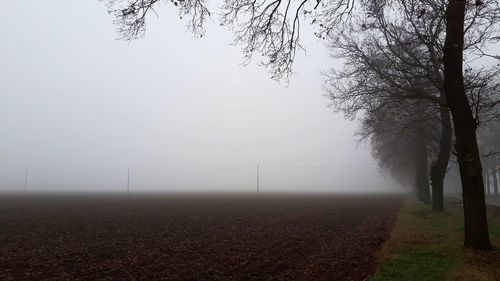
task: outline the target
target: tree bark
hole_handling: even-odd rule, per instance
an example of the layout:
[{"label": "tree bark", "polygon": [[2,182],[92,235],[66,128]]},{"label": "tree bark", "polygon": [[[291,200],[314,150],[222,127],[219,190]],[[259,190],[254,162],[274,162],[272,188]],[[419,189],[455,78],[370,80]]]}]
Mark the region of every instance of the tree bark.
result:
[{"label": "tree bark", "polygon": [[444,211],[444,195],[443,186],[445,178],[450,157],[452,136],[452,130],[450,117],[448,108],[444,106],[440,107],[441,130],[440,145],[437,160],[432,163],[431,168],[431,173],[430,173],[432,188],[432,210],[435,211],[440,212]]},{"label": "tree bark", "polygon": [[416,169],[416,179],[417,193],[419,200],[429,205],[431,202],[429,183],[428,159],[427,154],[427,147],[424,134],[421,128],[416,128],[416,147],[415,151]]},{"label": "tree bark", "polygon": [[446,13],[446,34],[444,50],[444,83],[447,100],[453,119],[456,142],[455,147],[457,154],[463,190],[465,236],[464,243],[465,247],[486,250],[491,249],[488,231],[482,170],[476,136],[476,123],[464,88],[463,67],[464,23],[466,0],[449,0]]}]

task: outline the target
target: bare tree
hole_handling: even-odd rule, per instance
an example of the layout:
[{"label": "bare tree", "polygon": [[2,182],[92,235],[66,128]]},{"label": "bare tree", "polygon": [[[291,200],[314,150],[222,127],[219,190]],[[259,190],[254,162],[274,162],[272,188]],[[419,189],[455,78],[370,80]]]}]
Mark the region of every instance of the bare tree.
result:
[{"label": "bare tree", "polygon": [[[448,105],[452,114],[456,141],[455,146],[462,184],[464,205],[465,237],[464,242],[465,246],[480,249],[491,249],[491,244],[489,238],[484,195],[484,185],[482,175],[482,169],[477,142],[476,133],[477,125],[465,90],[463,65],[464,57],[464,49],[467,45],[466,36],[467,27],[466,18],[471,6],[466,0],[449,0],[446,12],[446,35],[443,58],[444,64],[444,86]],[[476,0],[477,9],[483,9],[485,3]],[[498,5],[497,1],[489,1],[492,3]]]},{"label": "bare tree", "polygon": [[[483,2],[477,2],[467,6],[465,0],[445,1],[422,1],[417,5],[412,5],[413,9],[403,9],[406,14],[405,20],[409,19],[408,15],[414,15],[418,18],[422,18],[424,22],[433,22],[433,18],[428,18],[430,9],[445,11],[445,21],[440,22],[447,24],[440,30],[444,30],[444,44],[442,48],[442,55],[436,54],[436,58],[443,58],[442,76],[443,78],[442,89],[444,89],[445,104],[450,108],[453,118],[456,141],[455,148],[458,160],[464,193],[465,241],[465,246],[481,249],[490,249],[486,217],[482,176],[475,131],[479,122],[472,109],[471,95],[467,95],[466,81],[463,69],[464,51],[479,48],[491,39],[500,19],[500,15],[497,1],[490,1],[488,6]],[[379,13],[389,6],[374,4],[369,9],[370,15]],[[411,54],[406,53],[402,60],[411,62],[415,68],[427,61],[412,60]],[[415,34],[424,39],[433,38],[435,42],[442,42],[438,32],[427,36],[417,33]],[[390,36],[388,42],[393,42],[401,36]],[[369,27],[373,22],[362,23],[361,28]],[[405,21],[400,26],[412,28]],[[494,101],[489,103],[489,107],[498,104]],[[404,7],[406,2],[395,1]],[[479,101],[477,108],[483,107]],[[390,50],[393,44],[387,44]],[[434,55],[429,48],[429,54]],[[392,28],[394,25],[386,25]],[[420,28],[413,28],[414,31]],[[410,46],[412,42],[408,42]]]},{"label": "bare tree", "polygon": [[380,167],[391,174],[397,181],[403,184],[413,186],[415,193],[421,201],[430,202],[428,167],[428,155],[437,153],[432,149],[437,145],[435,144],[436,136],[433,135],[436,123],[435,120],[426,117],[435,109],[425,109],[418,112],[413,111],[413,108],[421,106],[415,104],[417,101],[401,100],[398,106],[385,107],[381,109],[365,114],[361,119],[361,125],[357,134],[363,140],[369,143],[373,156],[378,162]]},{"label": "bare tree", "polygon": [[[258,54],[268,58],[262,64],[268,68],[273,79],[287,79],[292,71],[292,67],[297,51],[303,49],[300,43],[301,26],[306,22],[317,26],[316,37],[325,38],[333,29],[338,30],[347,21],[358,7],[355,0],[223,0],[220,11],[220,24],[228,27],[235,33],[235,43],[241,46],[246,62],[250,61],[254,54]],[[156,14],[161,4],[172,3],[179,11],[181,19],[187,18],[188,29],[198,36],[204,36],[204,24],[211,13],[205,0],[100,0],[107,3],[108,9],[114,16],[120,38],[127,40],[131,40],[141,37],[146,30],[147,16],[152,13]]]},{"label": "bare tree", "polygon": [[188,29],[194,34],[201,37],[204,35],[204,25],[206,21],[210,16],[210,12],[207,7],[206,0],[100,0],[106,2],[109,12],[115,16],[115,22],[120,39],[129,40],[133,40],[142,37],[146,30],[147,18],[152,13],[158,16],[157,10],[161,4],[166,4],[170,3],[178,9],[180,19],[188,18]]},{"label": "bare tree", "polygon": [[[497,167],[500,166],[500,121],[497,120],[496,122],[491,122],[482,127],[478,132],[478,142],[480,150],[482,153],[482,162],[484,167],[485,167],[484,171],[485,179],[489,184],[489,178],[492,177],[493,192],[490,192],[496,196],[500,195],[499,192],[500,187],[498,178],[500,172]],[[487,192],[490,191],[490,185],[486,184],[485,189]]]},{"label": "bare tree", "polygon": [[[363,20],[344,32],[331,43],[334,57],[341,58],[345,62],[344,67],[341,71],[331,71],[326,82],[326,88],[334,108],[344,112],[349,118],[361,111],[367,111],[371,114],[377,111],[385,111],[389,108],[399,108],[401,103],[413,107],[414,114],[418,116],[427,111],[428,118],[441,125],[438,129],[442,133],[434,136],[440,145],[436,154],[437,160],[431,164],[431,175],[433,187],[433,210],[442,211],[444,207],[443,200],[443,184],[450,155],[452,131],[449,114],[444,98],[442,87],[442,80],[441,63],[434,55],[440,51],[436,46],[438,42],[429,42],[423,39],[415,33],[422,32],[435,32],[434,28],[426,28],[418,27],[414,32],[405,25],[413,19],[403,20],[398,24],[390,23],[385,14],[380,11],[376,11],[372,13],[370,22]],[[416,139],[423,139],[419,123],[414,121],[414,130],[421,136]],[[421,168],[420,177],[428,182],[428,170]],[[419,196],[424,201],[430,203],[430,196]],[[417,160],[428,153],[419,152]],[[419,161],[427,167],[427,159]],[[433,112],[428,112],[427,108],[431,108]]]},{"label": "bare tree", "polygon": [[[334,51],[334,57],[341,58],[345,62],[343,71],[331,71],[326,84],[333,107],[351,116],[367,105],[379,104],[369,110],[377,110],[396,104],[402,99],[421,99],[434,103],[440,117],[436,119],[441,123],[440,148],[431,166],[431,176],[433,188],[433,210],[442,211],[444,207],[443,200],[443,184],[450,156],[452,136],[452,128],[444,90],[443,66],[442,62],[444,31],[444,13],[443,5],[435,1],[427,1],[428,7],[422,6],[425,1],[409,0],[400,5],[400,16],[393,11],[386,11],[383,6],[376,6],[371,8],[369,17],[358,19],[352,23],[348,31],[344,30],[332,41],[331,46]],[[497,70],[486,69],[476,70],[469,67],[466,78],[466,88],[470,101],[476,110],[474,116],[478,124],[495,118],[494,109],[498,102],[498,97],[494,97],[498,82],[493,78],[499,75]]]}]

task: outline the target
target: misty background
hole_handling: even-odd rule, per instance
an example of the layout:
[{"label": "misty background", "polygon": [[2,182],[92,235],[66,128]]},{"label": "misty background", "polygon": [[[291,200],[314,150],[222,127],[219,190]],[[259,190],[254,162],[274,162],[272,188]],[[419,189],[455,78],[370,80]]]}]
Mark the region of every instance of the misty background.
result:
[{"label": "misty background", "polygon": [[28,186],[30,191],[61,190],[67,191],[88,190],[123,191],[127,184],[127,170],[129,166],[131,190],[157,190],[172,191],[199,190],[254,191],[256,184],[256,165],[259,165],[260,186],[262,191],[385,191],[401,189],[380,172],[365,145],[358,146],[354,135],[357,125],[327,107],[328,100],[323,97],[321,72],[335,65],[322,42],[306,28],[302,34],[302,43],[307,49],[307,55],[298,54],[289,86],[271,80],[265,68],[258,66],[259,58],[244,68],[239,47],[231,46],[232,34],[214,22],[208,22],[206,37],[197,40],[186,30],[175,9],[164,6],[158,18],[150,18],[145,38],[131,42],[118,40],[113,20],[102,3],[97,1],[23,1],[3,0],[4,16],[0,31],[2,38],[0,52],[0,190],[23,190],[25,169],[29,169]]}]

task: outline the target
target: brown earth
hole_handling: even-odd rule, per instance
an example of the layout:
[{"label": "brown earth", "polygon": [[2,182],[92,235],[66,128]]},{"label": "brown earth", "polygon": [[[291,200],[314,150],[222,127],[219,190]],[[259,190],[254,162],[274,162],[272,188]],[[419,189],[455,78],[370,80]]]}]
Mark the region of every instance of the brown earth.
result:
[{"label": "brown earth", "polygon": [[374,195],[367,196],[339,195],[157,195],[66,195],[0,195],[0,280],[7,280],[366,280],[373,274],[377,252],[387,238],[402,202],[402,196]]}]

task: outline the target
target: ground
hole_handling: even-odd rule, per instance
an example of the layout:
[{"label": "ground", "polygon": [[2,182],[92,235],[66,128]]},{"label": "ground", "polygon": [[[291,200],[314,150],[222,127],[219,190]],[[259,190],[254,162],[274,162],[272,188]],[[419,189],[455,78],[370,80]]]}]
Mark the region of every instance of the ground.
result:
[{"label": "ground", "polygon": [[377,252],[388,237],[403,200],[403,196],[375,195],[198,195],[60,195],[9,195],[0,197],[0,279],[5,280],[296,280],[368,280],[375,271]]},{"label": "ground", "polygon": [[380,254],[380,266],[372,281],[398,281],[402,280],[413,281],[500,281],[500,207],[494,206],[488,206],[488,213],[490,237],[494,250],[485,252],[464,249],[463,245],[464,235],[463,212],[461,201],[449,198],[446,203],[446,211],[442,213],[433,212],[430,206],[413,201],[407,201],[401,210],[390,238],[385,244]]},{"label": "ground", "polygon": [[496,206],[500,206],[500,196],[496,195],[486,195],[486,200],[487,204],[488,204]]}]

